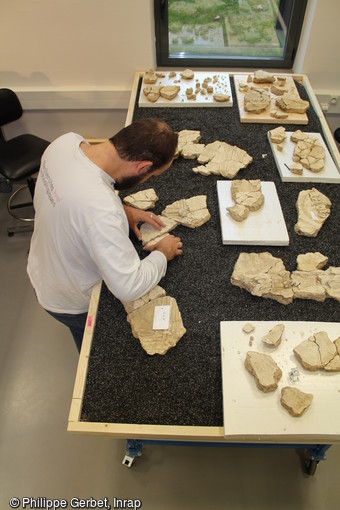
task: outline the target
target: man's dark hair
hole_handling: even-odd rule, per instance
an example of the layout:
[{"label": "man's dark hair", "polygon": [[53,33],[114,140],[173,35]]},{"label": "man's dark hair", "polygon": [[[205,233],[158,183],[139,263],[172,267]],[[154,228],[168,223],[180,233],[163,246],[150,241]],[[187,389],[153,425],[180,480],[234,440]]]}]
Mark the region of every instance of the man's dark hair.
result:
[{"label": "man's dark hair", "polygon": [[167,123],[162,120],[155,118],[147,118],[134,121],[134,122],[121,130],[109,139],[117,151],[121,159],[129,161],[152,161],[152,166],[151,171],[155,170],[170,162],[174,156],[178,140],[178,136]]}]

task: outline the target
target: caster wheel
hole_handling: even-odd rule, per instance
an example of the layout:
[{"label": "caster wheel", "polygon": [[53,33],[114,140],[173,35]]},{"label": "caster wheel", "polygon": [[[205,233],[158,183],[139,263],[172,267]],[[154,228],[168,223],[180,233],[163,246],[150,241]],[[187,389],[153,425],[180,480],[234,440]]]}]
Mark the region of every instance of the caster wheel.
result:
[{"label": "caster wheel", "polygon": [[317,467],[318,463],[319,462],[314,460],[308,459],[307,458],[304,462],[304,470],[307,475],[312,476],[315,474]]}]

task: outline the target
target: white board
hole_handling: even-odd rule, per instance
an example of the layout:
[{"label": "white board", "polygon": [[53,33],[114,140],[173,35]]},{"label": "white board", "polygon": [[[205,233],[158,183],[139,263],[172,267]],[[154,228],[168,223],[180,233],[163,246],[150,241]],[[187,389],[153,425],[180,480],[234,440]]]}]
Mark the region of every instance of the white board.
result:
[{"label": "white board", "polygon": [[[176,76],[169,79],[169,71],[165,71],[165,78],[159,78],[155,84],[164,86],[175,85],[180,86],[180,91],[174,99],[170,100],[160,97],[155,103],[149,102],[143,92],[144,87],[153,86],[145,83],[143,78],[139,99],[139,107],[198,107],[229,107],[233,106],[233,101],[230,83],[229,73],[225,72],[200,72],[194,71],[194,77],[190,80],[182,79],[180,75],[180,71],[176,71]],[[230,95],[230,99],[225,102],[218,102],[213,99],[213,93],[202,95],[198,93],[195,100],[187,98],[186,90],[191,87],[195,93],[197,79],[202,87],[203,81],[207,78],[212,78],[208,85],[212,85],[214,89],[214,93],[221,93]],[[217,76],[217,82],[213,83],[214,76]]]},{"label": "white board", "polygon": [[268,138],[275,160],[280,175],[283,182],[300,182],[335,183],[340,182],[340,174],[336,166],[320,133],[308,133],[311,137],[317,138],[325,149],[325,165],[324,169],[317,173],[311,171],[307,169],[303,169],[303,175],[296,175],[289,170],[290,165],[293,163],[293,154],[296,144],[289,139],[293,132],[286,132],[286,140],[281,144],[283,148],[282,151],[279,151],[276,144],[271,141],[270,136],[268,131]]},{"label": "white board", "polygon": [[[228,440],[261,441],[279,441],[283,442],[300,441],[312,442],[319,441],[340,442],[340,373],[328,373],[324,371],[310,372],[304,369],[296,359],[293,352],[294,347],[318,331],[326,331],[332,342],[340,335],[340,323],[265,321],[248,321],[255,326],[255,330],[247,335],[241,330],[247,321],[229,321],[220,323],[222,358],[223,404],[224,416],[224,435]],[[254,377],[244,368],[246,353],[250,350],[270,354],[281,369],[283,374],[276,391],[265,393],[257,388]],[[301,417],[292,417],[280,402],[281,387],[293,386],[304,392],[313,394],[312,403]],[[285,325],[282,342],[276,349],[266,345],[260,340],[277,323]],[[294,382],[296,378],[289,375],[292,369],[298,369],[298,380]],[[252,346],[249,345],[250,336],[255,337]]]},{"label": "white board", "polygon": [[248,216],[243,222],[239,222],[233,219],[226,208],[235,205],[231,195],[231,181],[217,181],[217,188],[222,239],[223,244],[232,245],[258,245],[281,246],[289,245],[289,238],[281,207],[274,182],[261,182],[261,189],[264,196],[264,205],[257,211],[250,211]]}]

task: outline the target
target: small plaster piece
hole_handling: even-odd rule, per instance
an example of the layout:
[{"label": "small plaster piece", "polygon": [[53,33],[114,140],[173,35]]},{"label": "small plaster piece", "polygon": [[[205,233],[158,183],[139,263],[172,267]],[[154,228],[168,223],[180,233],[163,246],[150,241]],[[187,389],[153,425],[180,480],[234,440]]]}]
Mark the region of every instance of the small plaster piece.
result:
[{"label": "small plaster piece", "polygon": [[181,77],[186,80],[190,80],[194,78],[194,72],[192,70],[188,69],[186,69],[186,70],[180,73]]},{"label": "small plaster piece", "polygon": [[262,340],[265,344],[276,347],[281,343],[283,333],[285,328],[283,324],[276,324],[262,339]]},{"label": "small plaster piece", "polygon": [[313,395],[308,393],[303,392],[297,388],[291,387],[283,387],[281,390],[281,397],[280,401],[283,407],[288,411],[291,416],[295,417],[299,417],[307,410],[311,403],[313,399]]},{"label": "small plaster piece", "polygon": [[275,143],[279,144],[285,141],[286,137],[285,127],[281,126],[277,126],[279,127],[273,129],[269,131],[269,136],[272,142]]},{"label": "small plaster piece", "polygon": [[250,323],[246,323],[243,327],[242,329],[245,333],[249,334],[251,332],[255,330],[255,326],[254,325]]}]

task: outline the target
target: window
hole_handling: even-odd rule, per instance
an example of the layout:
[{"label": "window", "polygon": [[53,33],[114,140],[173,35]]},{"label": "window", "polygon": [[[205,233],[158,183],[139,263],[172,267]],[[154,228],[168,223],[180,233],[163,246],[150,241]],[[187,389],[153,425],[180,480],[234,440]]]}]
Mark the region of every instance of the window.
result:
[{"label": "window", "polygon": [[304,16],[308,0],[154,0],[157,62],[157,66],[202,67],[251,67],[292,68],[300,36]]}]

